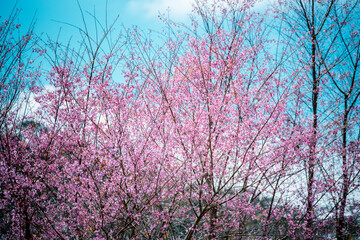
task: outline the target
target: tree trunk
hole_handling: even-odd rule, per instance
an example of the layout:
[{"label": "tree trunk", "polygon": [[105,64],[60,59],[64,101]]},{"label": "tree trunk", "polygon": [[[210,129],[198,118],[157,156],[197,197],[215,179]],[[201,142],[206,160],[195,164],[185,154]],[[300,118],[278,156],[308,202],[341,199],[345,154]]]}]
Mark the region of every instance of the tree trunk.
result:
[{"label": "tree trunk", "polygon": [[343,121],[342,132],[342,167],[343,175],[342,173],[343,180],[343,184],[340,203],[339,216],[338,222],[336,230],[336,236],[338,240],[345,240],[347,239],[345,231],[345,210],[349,188],[349,178],[347,170],[347,136],[348,114],[348,108],[347,104],[348,98],[346,94],[345,99],[345,109]]}]

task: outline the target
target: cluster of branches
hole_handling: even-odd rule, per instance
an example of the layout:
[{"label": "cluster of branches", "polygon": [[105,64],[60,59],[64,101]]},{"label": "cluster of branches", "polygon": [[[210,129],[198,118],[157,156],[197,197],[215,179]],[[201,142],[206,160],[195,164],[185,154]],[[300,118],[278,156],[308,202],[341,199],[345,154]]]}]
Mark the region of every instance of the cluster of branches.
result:
[{"label": "cluster of branches", "polygon": [[[17,33],[16,12],[0,25],[0,171],[0,238],[44,239],[205,239],[352,239],[360,236],[359,196],[360,172],[360,82],[358,65],[360,60],[360,4],[358,0],[310,0],[282,1],[259,14],[254,1],[225,0],[221,1],[196,1],[190,25],[175,23],[166,18],[162,19],[166,29],[156,41],[137,28],[125,30],[114,39],[115,24],[102,26],[93,15],[97,27],[95,36],[91,35],[83,15],[85,30],[79,29],[83,40],[77,48],[51,41],[36,40],[32,33],[32,26],[24,35]],[[35,65],[39,59],[47,62],[41,73]]]}]

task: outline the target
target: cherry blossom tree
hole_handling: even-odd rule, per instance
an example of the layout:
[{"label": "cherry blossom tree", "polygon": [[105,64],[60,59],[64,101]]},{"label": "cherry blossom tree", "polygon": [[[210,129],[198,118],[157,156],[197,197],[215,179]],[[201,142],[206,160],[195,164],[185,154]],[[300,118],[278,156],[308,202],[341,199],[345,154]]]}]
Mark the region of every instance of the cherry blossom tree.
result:
[{"label": "cherry blossom tree", "polygon": [[[359,173],[359,90],[358,83],[359,41],[355,10],[359,6],[336,1],[298,1],[277,6],[274,15],[256,12],[255,1],[224,0],[220,1],[196,1],[189,24],[176,23],[161,16],[165,30],[160,34],[135,28],[128,29],[121,27],[121,33],[116,35],[117,22],[103,26],[94,16],[90,16],[99,30],[92,35],[83,11],[84,27],[79,29],[82,42],[77,45],[42,40],[41,47],[34,48],[47,63],[41,76],[31,67],[27,76],[21,65],[2,65],[3,81],[1,93],[1,173],[1,230],[4,238],[117,239],[311,239],[335,236],[341,240],[357,234],[351,227],[357,224]],[[26,90],[32,93],[36,108],[30,113],[17,106]],[[288,24],[289,29],[273,29],[269,21]],[[29,37],[18,43],[24,47],[31,42]],[[16,71],[30,78],[20,78]],[[270,19],[274,16],[284,17],[279,19]],[[11,95],[4,95],[11,88]]]},{"label": "cherry blossom tree", "polygon": [[[168,37],[167,44],[160,49],[149,47],[145,40],[135,55],[143,57],[133,63],[140,70],[139,78],[147,80],[145,96],[154,119],[158,120],[158,111],[164,115],[164,119],[156,124],[172,127],[158,139],[153,135],[154,141],[166,143],[164,139],[172,143],[172,153],[168,155],[179,168],[178,175],[183,191],[182,196],[179,200],[180,212],[189,221],[186,231],[185,239],[198,238],[215,238],[235,234],[241,236],[269,236],[275,232],[280,236],[287,234],[270,223],[272,217],[279,221],[282,217],[279,196],[284,192],[287,172],[292,171],[292,166],[299,161],[297,143],[302,137],[290,122],[286,112],[288,100],[292,97],[297,86],[291,79],[278,79],[281,62],[276,62],[266,48],[271,42],[264,38],[254,37],[263,34],[262,16],[250,12],[252,2],[208,3],[199,2],[195,10],[203,26],[194,18],[191,30],[184,33],[173,22],[172,35]],[[268,209],[263,209],[258,202],[261,197],[270,199]],[[257,224],[249,225],[255,219]]]},{"label": "cherry blossom tree", "polygon": [[[356,135],[358,120],[356,107],[358,98],[357,51],[359,44],[359,38],[357,34],[359,27],[358,23],[359,1],[281,1],[274,12],[279,13],[280,21],[286,24],[287,30],[281,30],[284,34],[284,40],[296,45],[293,49],[296,54],[294,61],[295,66],[294,71],[303,73],[302,78],[306,80],[306,87],[302,91],[305,97],[303,101],[311,116],[313,134],[309,144],[309,159],[305,162],[307,183],[306,210],[307,214],[306,218],[308,231],[308,238],[312,239],[322,231],[319,222],[325,223],[334,216],[337,239],[347,239],[352,233],[345,229],[345,208],[349,209],[347,202],[349,185],[353,184],[352,190],[355,198],[357,185],[352,183],[357,182],[357,169],[356,157],[351,160],[347,159],[347,145],[348,141],[356,142]],[[326,211],[322,212],[321,208],[328,204],[327,200],[333,202]],[[348,180],[350,170],[352,174],[352,180]],[[348,134],[351,128],[352,137]],[[349,114],[352,116],[350,121]],[[354,107],[354,111],[350,110]]]},{"label": "cherry blossom tree", "polygon": [[37,190],[33,188],[31,176],[28,175],[28,169],[32,167],[26,163],[26,159],[30,156],[29,146],[23,139],[25,128],[32,129],[37,129],[40,127],[30,121],[26,121],[26,114],[31,110],[29,104],[30,94],[30,90],[35,90],[40,75],[38,70],[36,61],[38,49],[33,34],[34,22],[30,23],[26,31],[18,22],[18,16],[20,11],[14,8],[7,19],[2,19],[0,27],[0,138],[0,167],[1,175],[0,179],[1,185],[0,191],[1,197],[0,207],[1,217],[1,237],[5,236],[17,236],[30,239],[30,225],[31,219],[34,213],[31,198],[37,198]]}]

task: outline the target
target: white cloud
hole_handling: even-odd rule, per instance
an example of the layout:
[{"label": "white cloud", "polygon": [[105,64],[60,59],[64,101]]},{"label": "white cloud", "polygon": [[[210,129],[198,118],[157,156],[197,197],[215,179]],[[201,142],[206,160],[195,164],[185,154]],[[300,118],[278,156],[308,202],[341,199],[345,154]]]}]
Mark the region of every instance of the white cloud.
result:
[{"label": "white cloud", "polygon": [[14,110],[17,111],[19,116],[34,116],[41,106],[41,104],[36,101],[35,98],[40,96],[40,95],[45,93],[49,91],[53,91],[56,89],[52,86],[47,84],[48,85],[45,85],[42,92],[36,95],[30,91],[22,92],[19,97],[16,107],[18,109]]},{"label": "white cloud", "polygon": [[279,1],[277,0],[260,0],[255,3],[254,8],[258,10],[263,10],[270,6],[274,6]]},{"label": "white cloud", "polygon": [[186,18],[188,14],[192,12],[192,5],[196,0],[131,0],[128,4],[128,9],[134,13],[138,14],[143,12],[146,18],[156,18],[159,14],[159,12],[163,14],[167,14],[169,10],[170,17],[178,20]]}]

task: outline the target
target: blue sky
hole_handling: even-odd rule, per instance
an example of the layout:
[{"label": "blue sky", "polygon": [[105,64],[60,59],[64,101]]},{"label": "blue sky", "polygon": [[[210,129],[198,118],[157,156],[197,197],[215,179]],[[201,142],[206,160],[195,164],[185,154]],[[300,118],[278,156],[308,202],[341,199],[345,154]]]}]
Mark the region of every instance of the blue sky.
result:
[{"label": "blue sky", "polygon": [[[18,20],[25,28],[35,15],[36,21],[35,32],[38,34],[45,33],[54,39],[57,35],[61,26],[61,36],[66,39],[73,35],[75,35],[77,31],[73,28],[65,24],[59,23],[58,21],[67,23],[83,27],[81,15],[77,0],[0,0],[0,15],[3,21],[8,16],[17,1],[16,7],[22,10]],[[160,29],[161,23],[158,18],[159,12],[167,14],[167,9],[171,9],[169,13],[172,19],[179,21],[187,20],[187,15],[191,12],[193,0],[108,0],[107,8],[108,22],[111,22],[119,15],[118,23],[129,27],[133,25],[137,25],[144,29],[150,28],[153,29]],[[87,12],[95,13],[100,22],[105,23],[106,4],[106,0],[79,0],[79,3],[86,16],[88,16],[88,21],[92,24],[90,16]]]},{"label": "blue sky", "polygon": [[[57,37],[61,26],[61,40],[67,40],[72,36],[76,38],[77,30],[65,24],[59,23],[62,22],[75,25],[79,27],[83,27],[78,1],[87,18],[87,22],[93,25],[90,15],[85,12],[95,13],[100,22],[104,24],[106,17],[106,0],[13,0],[0,0],[0,16],[5,20],[17,2],[16,8],[22,9],[19,20],[23,27],[26,27],[35,15],[36,22],[35,31],[36,34],[46,33],[53,39]],[[193,4],[196,0],[108,0],[107,8],[108,22],[110,23],[119,15],[118,24],[123,24],[127,27],[136,25],[143,29],[149,29],[159,30],[162,24],[158,17],[159,13],[169,14],[171,19],[180,22],[188,21],[188,16],[191,12]],[[275,1],[273,0],[259,0],[264,3]],[[256,5],[262,6],[263,4],[260,3]]]}]

